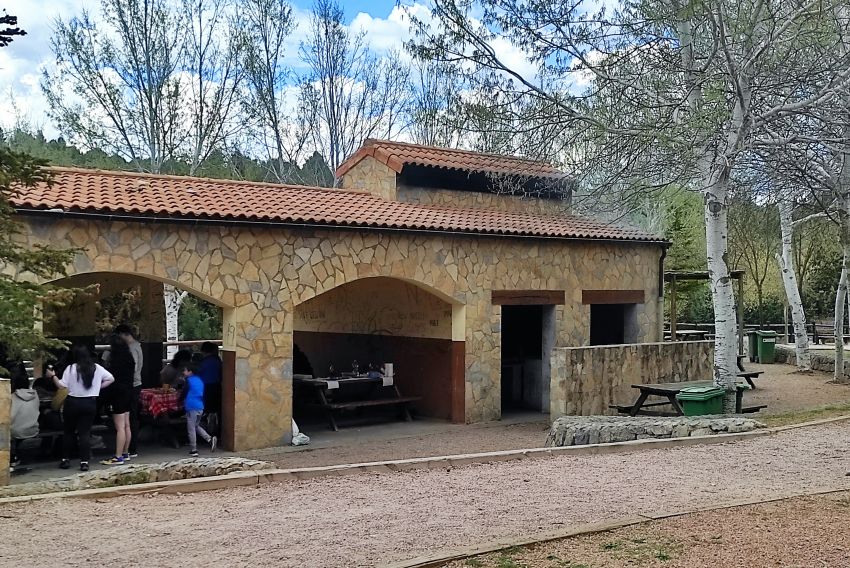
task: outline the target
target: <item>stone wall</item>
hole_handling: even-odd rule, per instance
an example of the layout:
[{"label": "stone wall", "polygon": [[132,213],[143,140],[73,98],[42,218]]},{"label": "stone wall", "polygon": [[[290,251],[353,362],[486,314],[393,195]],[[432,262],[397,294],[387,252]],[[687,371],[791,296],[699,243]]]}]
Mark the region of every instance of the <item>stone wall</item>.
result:
[{"label": "stone wall", "polygon": [[529,213],[557,215],[561,215],[570,212],[569,201],[561,199],[547,199],[490,193],[478,191],[468,191],[428,188],[400,185],[397,190],[397,197],[399,201],[429,205],[429,204],[462,208],[485,209],[518,213],[522,212]]},{"label": "stone wall", "polygon": [[387,200],[393,201],[397,199],[396,183],[397,173],[371,156],[367,156],[350,169],[342,178],[341,185],[344,189],[358,190],[367,192]]},{"label": "stone wall", "polygon": [[[834,374],[835,365],[834,350],[810,350],[811,368],[814,370]],[[791,345],[776,344],[775,363],[783,363],[791,365],[796,365],[796,354],[795,347]],[[844,372],[846,378],[850,379],[850,355],[845,347]]]},{"label": "stone wall", "polygon": [[10,452],[11,403],[11,382],[7,379],[0,379],[0,486],[8,485],[9,480]]},{"label": "stone wall", "polygon": [[710,379],[713,374],[713,356],[714,344],[710,341],[693,342],[673,342],[555,349],[552,354],[550,393],[550,412],[552,420],[565,415],[590,415],[615,414],[608,405],[629,404],[636,399],[637,391],[631,388],[632,384],[675,382]]},{"label": "stone wall", "polygon": [[555,447],[620,442],[652,438],[682,438],[746,432],[765,427],[765,425],[755,420],[741,417],[711,416],[699,417],[655,417],[601,416],[585,417],[565,416],[555,420],[547,436],[546,447]]},{"label": "stone wall", "polygon": [[19,237],[30,246],[43,243],[82,248],[68,273],[121,273],[171,283],[224,309],[223,347],[235,359],[235,447],[239,450],[286,443],[289,437],[292,396],[292,334],[295,327],[294,314],[299,306],[327,292],[365,278],[388,277],[412,284],[452,307],[452,341],[464,343],[464,412],[467,423],[497,419],[501,416],[501,307],[492,303],[492,290],[565,290],[565,304],[555,307],[555,347],[588,345],[590,306],[582,304],[582,290],[644,290],[646,301],[639,315],[640,341],[658,341],[658,275],[660,247],[646,244],[421,233],[152,222],[135,222],[46,217],[21,218],[27,228]]}]

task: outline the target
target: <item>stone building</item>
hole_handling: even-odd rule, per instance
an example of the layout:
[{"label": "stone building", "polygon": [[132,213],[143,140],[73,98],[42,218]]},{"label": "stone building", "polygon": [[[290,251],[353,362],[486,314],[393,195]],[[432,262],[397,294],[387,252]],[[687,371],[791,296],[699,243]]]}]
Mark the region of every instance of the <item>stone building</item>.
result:
[{"label": "stone building", "polygon": [[[568,214],[569,180],[546,164],[516,158],[370,140],[338,170],[342,188],[330,189],[161,175],[55,168],[55,184],[28,191],[15,201],[27,243],[81,248],[62,284],[102,284],[101,295],[133,281],[141,283],[148,317],[139,327],[154,361],[163,337],[161,306],[162,282],[171,284],[222,307],[225,372],[224,415],[226,445],[239,450],[288,442],[292,412],[293,344],[298,345],[319,377],[333,364],[342,368],[354,358],[394,363],[400,390],[422,398],[416,409],[422,415],[469,423],[496,419],[514,407],[549,411],[549,358],[553,348],[660,340],[659,301],[664,242],[654,236]],[[53,326],[65,336],[87,335],[88,309],[81,305],[72,316],[60,314]],[[508,182],[521,196],[503,190]]]}]

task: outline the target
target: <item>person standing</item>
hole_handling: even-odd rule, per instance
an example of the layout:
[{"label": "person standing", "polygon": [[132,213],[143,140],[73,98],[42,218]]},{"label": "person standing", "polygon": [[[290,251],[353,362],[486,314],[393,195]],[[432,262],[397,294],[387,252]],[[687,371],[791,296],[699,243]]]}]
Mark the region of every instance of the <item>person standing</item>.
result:
[{"label": "person standing", "polygon": [[129,448],[132,438],[129,416],[133,391],[133,385],[135,366],[135,361],[127,344],[124,340],[114,336],[110,346],[108,369],[116,380],[105,392],[105,397],[110,407],[116,432],[116,448],[114,456],[101,462],[104,465],[121,465],[130,460]]},{"label": "person standing", "polygon": [[184,397],[184,408],[186,416],[188,438],[190,445],[190,456],[198,457],[197,440],[198,435],[210,444],[212,453],[216,450],[217,442],[216,436],[212,436],[199,424],[204,411],[204,393],[205,385],[196,372],[197,367],[194,363],[190,363],[181,369],[181,374],[185,378]]},{"label": "person standing", "polygon": [[134,368],[132,394],[129,417],[131,436],[131,440],[128,452],[129,457],[133,458],[138,457],[137,446],[139,423],[140,401],[142,386],[143,353],[141,345],[135,336],[131,327],[125,324],[121,324],[115,328],[114,333],[126,343],[129,348],[135,363]]},{"label": "person standing", "polygon": [[64,403],[63,434],[63,456],[59,467],[67,470],[70,466],[70,455],[76,438],[80,460],[80,471],[88,471],[91,452],[90,432],[96,413],[96,402],[101,390],[114,382],[113,376],[104,368],[95,362],[88,348],[79,344],[72,349],[74,363],[66,368],[60,380],[51,370],[47,375],[53,379],[58,388],[68,388],[68,395]]},{"label": "person standing", "polygon": [[222,372],[223,364],[219,354],[218,345],[208,341],[201,344],[201,352],[203,356],[198,367],[198,375],[204,383],[204,402],[207,415],[207,423],[215,432],[220,421],[222,390]]}]

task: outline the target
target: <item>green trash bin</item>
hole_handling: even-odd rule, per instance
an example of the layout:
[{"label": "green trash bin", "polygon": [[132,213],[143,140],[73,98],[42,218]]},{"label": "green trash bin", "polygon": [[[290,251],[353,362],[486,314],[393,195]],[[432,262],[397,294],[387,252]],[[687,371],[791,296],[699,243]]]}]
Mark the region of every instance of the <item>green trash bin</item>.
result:
[{"label": "green trash bin", "polygon": [[685,416],[693,416],[723,414],[723,399],[725,394],[723,389],[711,386],[704,387],[688,387],[684,388],[678,393],[676,397],[682,408]]},{"label": "green trash bin", "polygon": [[757,331],[754,330],[747,332],[748,340],[748,354],[750,362],[757,362],[758,358],[758,344]]},{"label": "green trash bin", "polygon": [[758,362],[762,364],[772,364],[775,360],[775,348],[778,335],[775,331],[763,331],[759,330],[757,333],[757,342]]}]

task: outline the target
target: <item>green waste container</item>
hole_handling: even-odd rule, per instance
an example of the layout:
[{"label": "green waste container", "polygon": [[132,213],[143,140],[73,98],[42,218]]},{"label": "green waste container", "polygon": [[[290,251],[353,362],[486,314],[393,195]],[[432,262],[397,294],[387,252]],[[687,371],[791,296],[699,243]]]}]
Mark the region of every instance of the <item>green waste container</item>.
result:
[{"label": "green waste container", "polygon": [[708,386],[704,387],[688,387],[681,390],[676,397],[682,407],[684,414],[688,416],[710,415],[723,413],[723,406],[724,390],[713,386]]},{"label": "green waste container", "polygon": [[772,364],[775,360],[775,347],[778,335],[775,331],[760,331],[757,332],[757,344],[758,362],[762,364]]},{"label": "green waste container", "polygon": [[756,362],[758,359],[758,342],[757,331],[754,330],[747,332],[748,338],[748,354],[750,362]]}]

